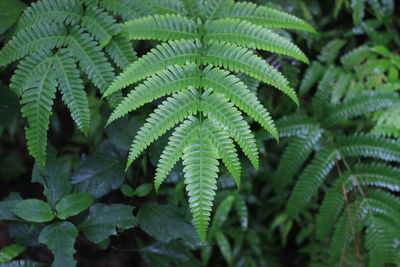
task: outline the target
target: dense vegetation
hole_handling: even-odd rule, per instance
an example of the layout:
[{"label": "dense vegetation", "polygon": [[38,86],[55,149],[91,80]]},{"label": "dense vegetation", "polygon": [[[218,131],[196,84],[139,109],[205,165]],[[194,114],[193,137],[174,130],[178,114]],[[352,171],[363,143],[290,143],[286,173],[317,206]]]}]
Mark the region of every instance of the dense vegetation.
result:
[{"label": "dense vegetation", "polygon": [[274,0],[244,1],[222,0],[45,0],[33,1],[1,0],[0,5],[0,128],[1,134],[0,157],[1,192],[0,217],[2,221],[0,244],[0,266],[368,266],[396,266],[400,264],[400,113],[399,81],[400,61],[399,9],[394,0]]}]

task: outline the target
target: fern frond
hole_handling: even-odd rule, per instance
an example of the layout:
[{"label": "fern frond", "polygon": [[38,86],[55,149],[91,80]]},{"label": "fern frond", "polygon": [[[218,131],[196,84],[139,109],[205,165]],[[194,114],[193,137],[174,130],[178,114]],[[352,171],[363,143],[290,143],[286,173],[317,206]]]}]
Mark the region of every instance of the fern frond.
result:
[{"label": "fern frond", "polygon": [[156,12],[158,14],[177,14],[184,15],[184,16],[188,15],[188,11],[185,8],[181,0],[151,0],[150,2],[152,7]]},{"label": "fern frond", "polygon": [[400,169],[394,168],[390,166],[382,164],[371,164],[367,165],[362,164],[356,165],[351,173],[346,173],[339,177],[328,191],[320,208],[317,218],[317,235],[321,240],[327,238],[330,234],[343,208],[344,202],[344,195],[350,193],[355,187],[364,188],[371,186],[385,188],[392,191],[399,192],[400,190],[400,180],[397,178],[400,177]]},{"label": "fern frond", "polygon": [[259,165],[258,151],[256,145],[254,137],[247,122],[243,118],[241,114],[227,98],[220,94],[215,93],[209,94],[206,93],[202,95],[201,107],[200,105],[201,110],[205,115],[211,119],[219,122],[229,133],[239,145],[254,167],[254,168],[258,169]]},{"label": "fern frond", "polygon": [[110,41],[112,37],[119,33],[120,29],[116,23],[115,19],[103,10],[95,6],[90,6],[85,9],[85,15],[81,21],[81,26],[85,28],[99,43],[101,48],[102,47],[106,46]]},{"label": "fern frond", "polygon": [[133,161],[137,158],[142,151],[160,136],[190,115],[197,113],[199,104],[199,92],[193,89],[178,93],[168,98],[151,114],[144,125],[139,130],[132,143],[127,164],[128,168]]},{"label": "fern frond", "polygon": [[364,61],[368,56],[372,54],[372,51],[370,47],[366,46],[361,46],[357,48],[356,48],[345,54],[340,58],[340,61],[343,66],[348,69],[351,69],[357,65],[358,65]]},{"label": "fern frond", "polygon": [[199,120],[195,117],[189,116],[182,124],[176,127],[174,131],[170,137],[167,145],[164,149],[161,155],[158,163],[154,180],[154,185],[157,192],[160,186],[170,172],[173,167],[178,161],[182,157],[184,150],[196,136],[198,130],[201,125]]},{"label": "fern frond", "polygon": [[288,82],[284,76],[276,69],[270,65],[263,59],[250,50],[230,43],[212,41],[208,46],[206,54],[203,59],[204,63],[226,68],[235,71],[242,72],[250,76],[275,87],[287,95],[298,105],[298,99],[294,89],[290,87]]},{"label": "fern frond", "polygon": [[201,241],[205,242],[206,238],[206,234],[209,223],[216,189],[217,189],[216,182],[218,167],[218,153],[215,147],[211,144],[209,140],[204,137],[200,131],[196,134],[196,137],[189,146],[185,148],[183,158],[184,171],[186,188],[189,198],[189,206],[191,210],[195,227]]},{"label": "fern frond", "polygon": [[120,69],[124,70],[133,62],[137,60],[137,56],[136,52],[132,47],[129,40],[125,38],[126,37],[119,35],[115,35],[111,40],[105,48],[105,50],[115,63]]},{"label": "fern frond", "polygon": [[300,87],[300,95],[303,95],[309,91],[320,79],[324,73],[325,69],[325,67],[321,65],[318,61],[313,61],[310,66],[306,71],[301,82]]},{"label": "fern frond", "polygon": [[387,136],[398,138],[400,138],[400,103],[397,103],[390,108],[383,111],[384,112],[379,112],[374,114],[374,119],[377,123],[371,133]]},{"label": "fern frond", "polygon": [[54,24],[39,24],[23,30],[13,37],[3,48],[0,52],[0,65],[8,64],[25,56],[34,51],[46,50],[48,51],[54,48],[57,48],[62,46],[67,33],[65,26]]},{"label": "fern frond", "polygon": [[397,140],[386,139],[375,135],[361,134],[358,134],[350,136],[344,136],[337,138],[337,144],[340,151],[344,156],[359,157],[370,157],[383,160],[388,161],[400,162],[400,142]]},{"label": "fern frond", "polygon": [[204,2],[202,1],[185,0],[181,0],[185,9],[190,17],[195,18],[204,18],[205,9],[204,6]]},{"label": "fern frond", "polygon": [[83,10],[82,5],[79,1],[73,0],[43,0],[32,3],[30,7],[27,7],[24,11],[19,20],[17,25],[16,32],[20,32],[22,30],[30,27],[37,24],[51,24],[58,23],[56,24],[74,25],[79,22],[83,14]]},{"label": "fern frond", "polygon": [[228,72],[218,68],[212,68],[212,66],[207,66],[202,73],[202,86],[206,89],[212,88],[214,92],[224,94],[232,103],[245,112],[256,121],[260,123],[262,127],[273,135],[275,139],[279,139],[278,133],[269,112],[264,108],[257,98],[245,85],[245,84],[236,77]]},{"label": "fern frond", "polygon": [[365,6],[365,0],[351,0],[351,5],[353,21],[355,25],[359,25],[361,22],[364,16]]},{"label": "fern frond", "polygon": [[53,67],[55,72],[56,78],[59,84],[59,88],[62,93],[62,98],[65,103],[68,107],[71,113],[73,119],[77,125],[80,130],[86,135],[88,135],[90,123],[90,115],[88,99],[84,90],[83,82],[80,78],[80,74],[74,61],[69,55],[67,51],[64,50],[60,51],[58,56],[55,57]]},{"label": "fern frond", "polygon": [[333,105],[338,105],[342,98],[345,96],[347,91],[351,85],[353,78],[354,78],[352,74],[345,72],[340,72],[336,81],[333,86],[331,94],[330,101]]},{"label": "fern frond", "polygon": [[376,111],[383,108],[389,107],[398,102],[397,95],[389,92],[371,91],[356,95],[348,99],[338,106],[333,108],[332,109],[328,116],[324,118],[323,123],[327,125],[327,126],[331,126],[343,120],[352,118],[371,112]]},{"label": "fern frond", "polygon": [[86,73],[88,77],[93,83],[103,93],[107,87],[114,79],[114,73],[113,68],[97,44],[88,33],[84,33],[82,29],[77,29],[72,31],[67,39],[67,47],[71,54],[79,63],[79,67]]},{"label": "fern frond", "polygon": [[276,10],[267,7],[261,6],[257,6],[256,4],[243,2],[236,2],[222,12],[220,17],[229,18],[235,18],[248,21],[261,26],[278,28],[291,29],[302,30],[310,32],[315,32],[312,26],[306,22],[292,15]]},{"label": "fern frond", "polygon": [[308,158],[312,152],[316,144],[321,137],[322,131],[319,127],[314,127],[308,134],[303,137],[297,137],[288,145],[280,159],[274,181],[274,189],[279,192],[290,182],[298,171]]},{"label": "fern frond", "polygon": [[171,65],[177,64],[178,65],[183,65],[189,62],[196,63],[200,61],[200,51],[201,45],[200,41],[196,39],[197,40],[185,40],[171,41],[162,44],[153,49],[147,54],[127,67],[113,82],[104,94],[104,97],[109,95],[129,85],[141,80],[162,70]]},{"label": "fern frond", "polygon": [[235,19],[222,19],[213,21],[205,25],[206,33],[204,39],[206,42],[211,40],[216,41],[221,41],[235,44],[250,48],[264,50],[290,56],[308,64],[309,62],[305,55],[298,47],[288,40],[273,32],[263,27],[248,22]]},{"label": "fern frond", "polygon": [[183,39],[192,39],[199,38],[199,34],[198,32],[196,23],[192,20],[188,18],[179,15],[171,14],[167,14],[165,15],[157,15],[149,16],[142,18],[131,20],[121,25],[122,31],[125,36],[130,39],[138,40],[142,40],[146,39],[163,41]]},{"label": "fern frond", "polygon": [[300,176],[297,182],[289,199],[287,207],[288,212],[291,217],[295,217],[306,205],[317,192],[317,191],[333,167],[335,163],[339,156],[339,151],[332,149],[326,149],[317,153],[310,164],[307,166]]},{"label": "fern frond", "polygon": [[19,64],[17,69],[11,79],[10,89],[15,92],[17,96],[21,96],[26,87],[28,82],[34,74],[43,69],[43,66],[48,66],[53,59],[53,55],[48,51],[42,51],[33,53],[21,60]]},{"label": "fern frond", "polygon": [[113,14],[121,17],[125,21],[138,18],[148,14],[152,12],[151,8],[147,2],[149,1],[135,0],[102,0],[99,4],[100,6]]},{"label": "fern frond", "polygon": [[339,54],[341,49],[347,42],[347,40],[339,39],[334,39],[326,44],[321,50],[320,54],[318,58],[319,61],[328,63],[330,65],[333,63]]},{"label": "fern frond", "polygon": [[218,124],[214,121],[207,119],[202,122],[202,129],[207,137],[216,148],[224,164],[235,181],[239,189],[241,183],[240,179],[241,175],[241,170],[240,161],[234,144],[232,140],[228,134],[222,126]]},{"label": "fern frond", "polygon": [[139,85],[124,98],[114,110],[106,124],[108,124],[147,103],[166,95],[176,93],[187,88],[192,87],[199,88],[201,80],[199,68],[194,64],[188,64],[188,65],[181,67],[177,65],[170,66],[165,70],[155,74]]},{"label": "fern frond", "polygon": [[23,106],[21,110],[22,116],[27,119],[29,125],[26,131],[26,136],[28,145],[29,153],[35,158],[36,162],[41,169],[44,169],[45,164],[47,139],[47,131],[49,126],[51,111],[56,90],[57,83],[52,68],[52,60],[48,65],[43,65],[27,84],[29,87],[26,88],[22,96],[21,103]]},{"label": "fern frond", "polygon": [[204,11],[205,18],[209,21],[213,20],[215,17],[219,17],[226,7],[232,6],[231,5],[235,2],[232,0],[206,0],[204,4],[205,12]]},{"label": "fern frond", "polygon": [[304,136],[309,134],[318,124],[317,123],[314,119],[304,115],[295,114],[295,115],[286,116],[281,119],[277,121],[276,126],[277,126],[280,137],[289,137],[293,136],[304,137]]},{"label": "fern frond", "polygon": [[329,102],[332,89],[333,86],[336,79],[339,74],[339,69],[335,68],[336,67],[330,66],[325,72],[321,80],[318,85],[317,91],[312,101],[312,106],[314,114],[319,118],[323,118],[327,112],[327,107]]}]

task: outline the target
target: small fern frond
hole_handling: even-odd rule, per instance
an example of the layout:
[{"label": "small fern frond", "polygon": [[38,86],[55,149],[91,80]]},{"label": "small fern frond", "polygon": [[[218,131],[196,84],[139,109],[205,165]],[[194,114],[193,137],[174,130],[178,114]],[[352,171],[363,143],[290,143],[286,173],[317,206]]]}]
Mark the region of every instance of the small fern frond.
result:
[{"label": "small fern frond", "polygon": [[257,55],[252,50],[229,43],[212,41],[208,46],[206,54],[203,60],[204,63],[226,68],[233,71],[242,72],[265,83],[273,86],[280,90],[291,98],[297,105],[299,104],[296,92],[289,85],[289,83],[285,77],[276,69],[270,65],[263,59]]},{"label": "small fern frond", "polygon": [[315,194],[333,167],[335,163],[339,156],[339,151],[332,149],[328,149],[320,151],[316,154],[312,161],[305,169],[300,176],[297,182],[289,199],[287,207],[288,212],[291,217],[295,217],[308,203]]},{"label": "small fern frond", "polygon": [[185,9],[190,17],[195,18],[204,18],[205,9],[204,6],[204,1],[183,0],[182,0],[181,0]]},{"label": "small fern frond", "polygon": [[303,137],[311,132],[317,126],[318,126],[317,122],[313,119],[305,115],[294,114],[296,115],[292,115],[285,117],[284,117],[276,122],[276,124],[280,137],[293,137],[291,136]]},{"label": "small fern frond", "polygon": [[212,120],[208,119],[202,122],[202,129],[207,137],[216,148],[224,164],[235,181],[239,189],[241,183],[240,179],[241,175],[241,167],[239,157],[237,151],[233,142],[223,127]]},{"label": "small fern frond", "polygon": [[179,65],[183,65],[189,62],[195,63],[200,61],[200,51],[201,45],[198,39],[194,40],[185,40],[171,41],[162,44],[153,49],[147,54],[127,67],[114,81],[103,95],[105,97],[111,95],[111,94],[120,90],[125,87],[167,68],[168,66],[176,64]]},{"label": "small fern frond", "polygon": [[196,136],[200,126],[200,122],[196,117],[189,116],[182,124],[176,127],[174,131],[170,137],[167,145],[164,149],[160,157],[157,167],[155,176],[154,181],[155,190],[158,192],[160,186],[170,172],[171,170],[181,157],[182,157],[184,150]]},{"label": "small fern frond", "polygon": [[312,106],[314,114],[319,118],[324,118],[327,112],[326,108],[327,108],[330,98],[332,90],[332,88],[336,79],[339,74],[339,69],[335,68],[336,67],[330,66],[325,72],[321,80],[318,84],[317,92],[316,93],[312,101]]},{"label": "small fern frond", "polygon": [[317,61],[313,61],[310,66],[306,71],[301,82],[300,87],[300,95],[303,95],[309,91],[320,79],[323,75],[326,68]]},{"label": "small fern frond", "polygon": [[148,1],[134,0],[102,0],[99,4],[100,6],[113,14],[121,17],[125,21],[138,18],[148,14],[152,12],[151,7],[148,3]]},{"label": "small fern frond", "polygon": [[361,134],[349,136],[344,136],[337,138],[338,149],[344,156],[359,157],[370,157],[383,160],[388,161],[400,162],[400,142],[397,140],[393,140],[380,137],[375,135]]},{"label": "small fern frond", "polygon": [[120,69],[124,70],[133,62],[137,60],[137,56],[136,52],[132,47],[129,40],[125,38],[126,37],[119,35],[115,35],[111,40],[105,48],[105,50],[107,53],[115,63]]},{"label": "small fern frond", "polygon": [[153,10],[154,10],[156,14],[177,14],[187,16],[188,12],[185,8],[183,2],[180,0],[150,0],[151,6]]},{"label": "small fern frond", "polygon": [[206,89],[212,88],[214,92],[223,94],[234,104],[240,109],[247,113],[249,116],[259,123],[266,130],[273,135],[276,140],[280,139],[274,123],[269,113],[262,105],[254,94],[254,93],[249,90],[243,82],[233,75],[226,71],[218,68],[212,68],[212,66],[207,66],[202,73],[202,86]]},{"label": "small fern frond", "polygon": [[328,116],[323,119],[323,123],[328,126],[331,126],[338,123],[342,120],[353,118],[361,115],[394,105],[398,100],[397,95],[389,92],[371,91],[358,94],[348,99],[338,106],[333,108],[332,109]]},{"label": "small fern frond", "polygon": [[206,33],[204,39],[206,42],[211,40],[214,41],[220,41],[237,44],[244,47],[263,50],[289,56],[308,64],[309,62],[305,55],[298,47],[288,40],[273,32],[263,27],[248,22],[235,19],[222,19],[213,21],[205,25]]},{"label": "small fern frond", "polygon": [[170,66],[165,70],[155,74],[139,85],[124,98],[114,110],[107,122],[108,124],[117,119],[122,117],[132,111],[135,110],[143,105],[166,95],[172,94],[191,87],[199,88],[200,84],[200,69],[194,64],[188,64],[188,65],[181,67],[177,65]]},{"label": "small fern frond", "polygon": [[122,32],[128,39],[141,40],[145,39],[165,41],[171,40],[186,39],[192,39],[199,38],[199,34],[198,32],[196,23],[192,20],[188,18],[179,15],[171,14],[164,15],[157,15],[149,16],[142,18],[131,20],[121,25]]},{"label": "small fern frond", "polygon": [[189,146],[185,148],[183,158],[184,171],[186,188],[189,198],[189,206],[191,210],[195,227],[201,241],[205,243],[206,237],[206,233],[209,225],[215,192],[217,189],[216,182],[217,184],[218,160],[218,152],[211,142],[202,135],[201,131],[199,131],[196,136],[196,137]]},{"label": "small fern frond", "polygon": [[27,55],[35,51],[46,50],[48,51],[54,48],[58,48],[62,46],[67,32],[65,26],[53,24],[39,24],[23,30],[13,37],[3,48],[0,52],[0,66],[7,64],[22,58]]},{"label": "small fern frond", "polygon": [[257,6],[256,4],[244,2],[236,2],[222,12],[221,13],[221,17],[228,18],[236,18],[241,20],[245,20],[261,26],[278,28],[291,29],[302,30],[310,32],[315,32],[312,26],[306,22],[292,15],[276,10],[267,7],[261,6]]},{"label": "small fern frond", "polygon": [[67,51],[63,50],[60,51],[58,56],[55,57],[53,66],[60,90],[62,94],[62,98],[65,103],[68,107],[71,113],[71,115],[78,127],[86,136],[89,132],[90,116],[89,105],[86,93],[84,90],[83,82],[80,78],[80,74],[74,61],[69,55]]},{"label": "small fern frond", "polygon": [[194,90],[188,90],[175,94],[164,101],[158,107],[152,114],[150,114],[146,122],[139,130],[132,143],[127,164],[127,169],[135,159],[139,156],[142,151],[160,136],[190,115],[197,113],[199,104],[199,91],[192,89]]},{"label": "small fern frond", "polygon": [[239,145],[254,167],[254,168],[258,169],[259,165],[258,151],[256,145],[254,137],[247,122],[243,118],[239,110],[238,111],[230,101],[222,95],[216,93],[208,94],[207,93],[203,94],[200,108],[205,115],[211,119],[219,122],[229,133]]},{"label": "small fern frond", "polygon": [[361,46],[357,48],[356,48],[345,54],[340,58],[340,61],[345,68],[350,69],[351,69],[363,62],[368,56],[372,54],[372,50],[370,47],[366,46]]},{"label": "small fern frond", "polygon": [[89,6],[85,11],[85,15],[86,16],[82,17],[81,24],[99,43],[101,48],[102,47],[106,46],[110,41],[113,36],[119,33],[120,29],[116,23],[115,19],[103,10],[95,6]]},{"label": "small fern frond", "polygon": [[274,189],[279,193],[289,183],[300,169],[312,152],[316,144],[319,140],[323,131],[318,127],[316,127],[303,137],[297,137],[288,145],[280,159],[274,181]]},{"label": "small fern frond", "polygon": [[45,165],[46,157],[47,135],[47,131],[49,126],[51,111],[56,90],[57,83],[52,68],[53,61],[46,65],[43,65],[32,77],[27,83],[27,87],[22,96],[21,103],[23,106],[21,110],[22,116],[27,119],[29,125],[26,131],[26,135],[29,152],[35,159],[39,167],[43,169]]},{"label": "small fern frond", "polygon": [[232,6],[231,5],[235,2],[232,0],[206,0],[204,5],[205,11],[205,17],[208,21],[212,20],[216,17],[219,17],[226,7]]}]

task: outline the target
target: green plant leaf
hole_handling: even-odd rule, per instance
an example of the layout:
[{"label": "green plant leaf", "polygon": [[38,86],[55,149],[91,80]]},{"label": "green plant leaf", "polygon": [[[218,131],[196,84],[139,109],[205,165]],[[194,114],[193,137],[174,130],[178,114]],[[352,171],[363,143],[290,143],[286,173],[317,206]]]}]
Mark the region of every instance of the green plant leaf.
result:
[{"label": "green plant leaf", "polygon": [[153,187],[153,185],[149,183],[148,183],[140,185],[136,189],[136,193],[138,197],[143,197],[147,195],[152,191]]},{"label": "green plant leaf", "polygon": [[80,213],[85,210],[91,205],[94,200],[94,198],[90,195],[89,194],[80,192],[81,193],[73,193],[69,195],[65,196],[57,202],[55,208],[57,212],[57,217],[63,220],[67,219],[69,217],[74,216]]},{"label": "green plant leaf", "polygon": [[0,24],[0,34],[2,34],[15,23],[18,19],[19,15],[26,5],[22,2],[19,0],[3,0],[1,1],[0,2],[0,15],[1,19]]},{"label": "green plant leaf", "polygon": [[15,258],[25,250],[25,247],[17,244],[11,244],[13,245],[9,245],[0,250],[0,263],[3,263],[8,262]]},{"label": "green plant leaf", "polygon": [[54,260],[51,267],[68,267],[75,266],[76,262],[73,257],[75,251],[74,246],[75,240],[78,235],[78,231],[72,223],[68,222],[58,222],[48,226],[44,228],[39,237],[39,242],[47,245],[49,249],[53,252],[54,256]]},{"label": "green plant leaf", "polygon": [[106,205],[101,203],[91,205],[89,214],[82,223],[78,226],[79,230],[83,232],[86,237],[90,240],[95,243],[100,243],[108,238],[109,236],[117,234],[117,228],[125,230],[136,226],[137,220],[133,215],[133,211],[134,207],[129,205],[117,204]]},{"label": "green plant leaf", "polygon": [[37,199],[27,199],[18,202],[13,208],[11,208],[14,213],[19,217],[27,221],[39,223],[46,222],[53,220],[54,216],[49,204],[41,200]]}]

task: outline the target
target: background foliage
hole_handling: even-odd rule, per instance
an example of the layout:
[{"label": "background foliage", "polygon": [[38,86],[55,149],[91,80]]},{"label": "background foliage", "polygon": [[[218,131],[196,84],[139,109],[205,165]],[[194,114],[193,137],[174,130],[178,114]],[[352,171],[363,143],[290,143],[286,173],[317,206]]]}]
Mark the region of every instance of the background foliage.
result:
[{"label": "background foliage", "polygon": [[[239,153],[242,164],[241,185],[239,191],[227,169],[221,168],[206,243],[201,243],[194,227],[186,195],[181,162],[174,167],[157,193],[152,186],[159,158],[171,132],[158,138],[124,173],[128,150],[134,137],[149,115],[162,101],[157,100],[104,127],[119,97],[103,100],[99,91],[104,92],[118,73],[127,67],[129,60],[145,54],[160,42],[122,40],[115,23],[129,20],[150,12],[147,5],[134,5],[128,0],[85,1],[79,18],[55,33],[64,33],[62,45],[46,43],[55,47],[51,64],[37,67],[39,72],[46,66],[58,74],[63,63],[68,64],[69,75],[62,77],[49,76],[49,80],[67,81],[69,77],[80,77],[78,84],[70,89],[77,97],[78,108],[63,104],[69,92],[53,92],[54,103],[41,117],[49,125],[47,153],[42,129],[38,128],[37,138],[25,138],[26,119],[32,128],[32,115],[23,111],[28,102],[19,100],[18,88],[38,88],[35,73],[23,74],[20,79],[10,77],[28,60],[12,63],[12,52],[2,53],[0,75],[0,172],[1,200],[0,205],[1,233],[0,266],[98,266],[225,266],[394,266],[399,263],[400,247],[400,198],[400,125],[399,74],[400,66],[399,5],[390,0],[283,0],[252,1],[288,12],[304,19],[317,30],[317,34],[300,31],[275,31],[299,46],[310,59],[310,66],[287,57],[259,50],[258,55],[282,72],[299,96],[299,108],[286,96],[271,87],[243,74],[236,74],[268,109],[275,120],[280,137],[279,143],[267,132],[248,118],[260,155],[258,171],[254,169],[243,153]],[[35,27],[40,19],[19,19],[21,14],[31,1],[1,0],[0,5],[0,39],[3,45],[25,26]],[[85,64],[84,57],[73,44],[70,35],[89,45],[81,51],[92,51],[88,58],[98,60],[99,64]],[[91,19],[101,8],[107,18],[109,32],[100,31]],[[158,11],[181,10],[181,2],[170,0],[158,5]],[[39,161],[35,164],[27,149],[34,144],[37,148]],[[50,55],[34,54],[40,63]],[[73,28],[77,26],[88,29],[83,34]],[[186,5],[194,2],[181,1]],[[97,8],[89,9],[95,3]]]}]

